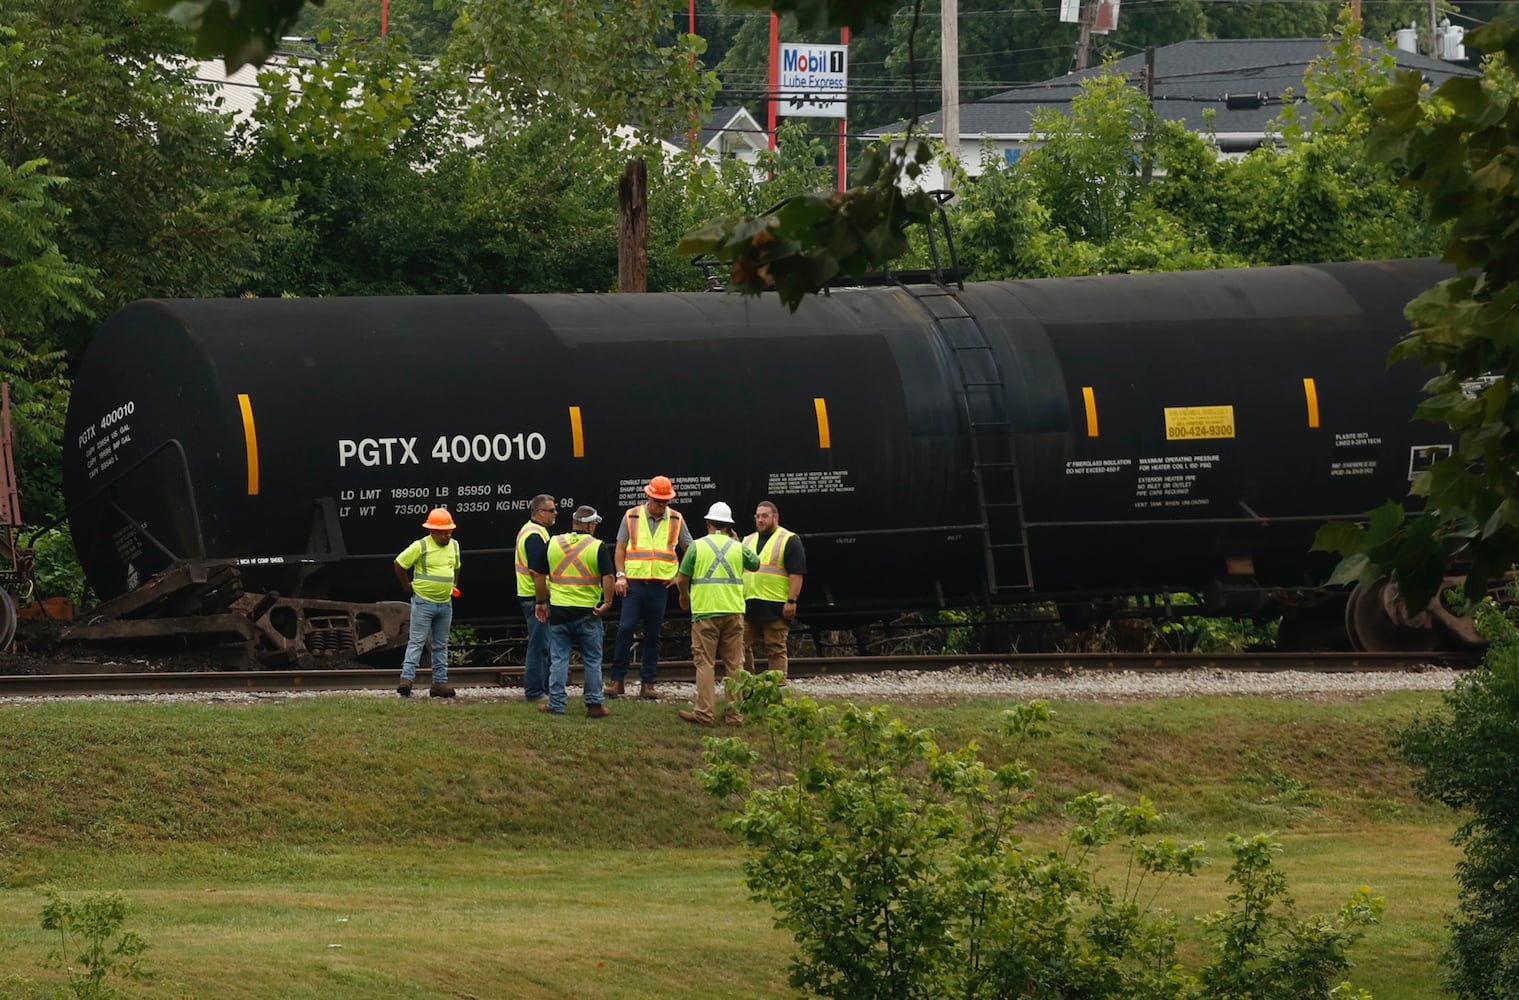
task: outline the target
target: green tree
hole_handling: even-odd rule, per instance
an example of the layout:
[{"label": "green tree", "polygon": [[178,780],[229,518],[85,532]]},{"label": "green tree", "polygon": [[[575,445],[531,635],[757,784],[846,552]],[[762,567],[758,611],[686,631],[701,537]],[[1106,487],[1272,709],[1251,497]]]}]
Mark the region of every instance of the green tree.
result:
[{"label": "green tree", "polygon": [[[525,116],[511,113],[452,73],[448,63],[433,68],[411,57],[403,41],[343,41],[318,66],[285,67],[269,64],[261,76],[266,93],[242,137],[252,175],[267,195],[294,201],[296,233],[256,289],[267,294],[376,294],[607,291],[616,285],[617,185],[629,147],[583,113],[556,103]],[[664,234],[651,255],[651,288],[701,288],[701,274],[672,252],[677,235],[694,223],[692,204],[731,204],[742,175],[736,166],[702,171],[684,155],[654,161],[651,177],[651,232]]]},{"label": "green tree", "polygon": [[468,291],[469,243],[462,241],[456,159],[464,151],[462,89],[447,69],[424,70],[400,39],[342,42],[321,62],[296,66],[267,66],[258,76],[263,93],[250,121],[238,133],[250,176],[265,196],[293,205],[294,232],[254,290],[268,294],[345,295]]},{"label": "green tree", "polygon": [[1371,105],[1388,86],[1394,66],[1391,53],[1369,54],[1348,17],[1341,19],[1334,45],[1308,68],[1302,104],[1288,104],[1274,126],[1282,143],[1264,145],[1234,163],[1172,156],[1156,195],[1158,204],[1222,252],[1252,265],[1424,256],[1436,251],[1441,241],[1441,228],[1431,222],[1424,199],[1400,186],[1398,171],[1370,156]]},{"label": "green tree", "polygon": [[1405,521],[1401,504],[1392,504],[1368,525],[1332,525],[1320,532],[1317,546],[1344,554],[1335,580],[1370,580],[1391,573],[1410,607],[1423,607],[1442,583],[1453,551],[1467,564],[1467,592],[1478,597],[1519,558],[1519,433],[1519,398],[1513,383],[1519,364],[1515,303],[1519,303],[1519,252],[1511,233],[1519,218],[1519,87],[1511,70],[1519,56],[1519,21],[1510,20],[1474,32],[1473,41],[1491,54],[1482,78],[1452,78],[1429,96],[1418,73],[1402,73],[1373,105],[1382,119],[1372,134],[1376,152],[1428,200],[1434,221],[1451,226],[1444,257],[1462,271],[1415,299],[1407,311],[1416,329],[1393,350],[1394,359],[1413,358],[1437,371],[1415,416],[1448,424],[1459,440],[1454,453],[1414,479],[1412,494],[1424,498],[1424,512]]},{"label": "green tree", "polygon": [[[228,117],[207,110],[208,90],[193,83],[193,67],[182,58],[189,38],[170,21],[114,0],[9,0],[0,17],[28,58],[8,61],[0,131],[0,161],[14,169],[31,160],[47,159],[50,172],[70,180],[53,193],[68,215],[55,240],[66,259],[94,270],[101,299],[97,313],[104,314],[143,296],[214,296],[241,292],[265,262],[264,254],[281,234],[282,206],[263,200],[249,182],[232,150]],[[93,330],[90,318],[54,322],[59,342],[75,353]]]},{"label": "green tree", "polygon": [[[961,262],[974,268],[981,279],[1206,268],[1237,265],[1240,259],[1210,246],[1208,229],[1190,224],[1174,208],[1173,185],[1217,184],[1221,169],[1215,153],[1199,138],[1175,123],[1158,123],[1143,96],[1119,74],[1102,74],[1083,82],[1081,94],[1072,102],[1071,114],[1044,113],[1034,123],[1039,145],[1010,165],[988,154],[981,177],[973,184],[963,179],[956,188],[963,192],[952,215]],[[1146,182],[1144,165],[1149,164],[1160,179]]]},{"label": "green tree", "polygon": [[590,115],[608,129],[637,125],[645,135],[659,137],[683,133],[693,118],[706,117],[716,85],[715,77],[696,61],[702,47],[699,37],[672,33],[678,0],[639,0],[603,6],[550,3],[502,4],[489,0],[467,0],[455,35],[455,57],[481,71],[486,85],[508,110],[532,112],[557,102]]},{"label": "green tree", "polygon": [[1484,602],[1474,613],[1479,630],[1489,644],[1483,670],[1468,672],[1442,698],[1442,710],[1421,715],[1396,737],[1396,746],[1406,760],[1421,771],[1416,786],[1421,795],[1460,811],[1466,816],[1452,840],[1465,851],[1456,873],[1459,890],[1458,911],[1450,923],[1452,935],[1447,950],[1447,986],[1461,1000],[1513,996],[1519,992],[1519,894],[1513,879],[1519,868],[1519,630],[1490,602]]},{"label": "green tree", "polygon": [[[435,57],[444,54],[451,43],[453,24],[458,15],[458,1],[437,3],[432,0],[388,0],[387,33],[406,39],[411,52],[422,56]],[[333,38],[375,38],[381,34],[381,4],[375,0],[324,0],[321,6],[306,6],[288,30],[292,35],[315,38],[325,32]]]},{"label": "green tree", "polygon": [[[66,182],[45,172],[45,161],[34,160],[14,170],[0,162],[0,379],[10,383],[17,477],[24,495],[37,497],[37,508],[28,503],[23,514],[36,521],[60,514],[57,502],[61,431],[67,400],[66,355],[58,346],[52,325],[58,320],[89,313],[92,302],[98,298],[91,269],[69,262],[58,248],[56,237],[67,213],[53,193]],[[0,76],[4,75],[11,59],[26,56],[18,46],[0,47]]]}]

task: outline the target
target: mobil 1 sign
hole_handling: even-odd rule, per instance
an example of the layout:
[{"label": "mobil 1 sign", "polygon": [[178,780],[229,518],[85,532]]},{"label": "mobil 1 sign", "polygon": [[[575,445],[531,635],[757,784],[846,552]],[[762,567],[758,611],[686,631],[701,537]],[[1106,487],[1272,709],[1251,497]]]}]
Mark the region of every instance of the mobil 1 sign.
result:
[{"label": "mobil 1 sign", "polygon": [[797,43],[781,43],[780,49],[779,97],[782,115],[795,116],[847,118],[847,46]]}]

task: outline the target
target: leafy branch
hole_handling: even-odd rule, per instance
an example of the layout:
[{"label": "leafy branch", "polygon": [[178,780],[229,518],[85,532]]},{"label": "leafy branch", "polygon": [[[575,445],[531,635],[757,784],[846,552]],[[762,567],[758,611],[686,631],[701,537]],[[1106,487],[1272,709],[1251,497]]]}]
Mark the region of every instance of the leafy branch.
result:
[{"label": "leafy branch", "polygon": [[916,224],[927,224],[934,207],[933,197],[919,189],[904,190],[900,178],[915,180],[932,154],[926,144],[921,143],[889,153],[877,148],[867,150],[853,176],[854,185],[844,192],[819,191],[791,197],[760,216],[736,216],[718,220],[681,240],[676,252],[683,254],[708,254],[730,264],[730,288],[754,296],[773,284],[782,301],[794,311],[806,297],[843,274],[859,276],[871,267],[887,263],[908,248],[907,228]]},{"label": "leafy branch", "polygon": [[1425,385],[1426,396],[1415,417],[1447,424],[1458,438],[1453,452],[1416,477],[1410,493],[1426,498],[1425,512],[1405,522],[1398,509],[1378,511],[1368,526],[1329,525],[1316,538],[1315,547],[1344,555],[1334,579],[1370,581],[1391,571],[1409,608],[1424,607],[1441,585],[1450,553],[1458,552],[1467,565],[1467,594],[1479,595],[1515,562],[1519,549],[1519,399],[1513,385],[1519,374],[1519,245],[1512,237],[1519,224],[1519,90],[1511,68],[1519,63],[1519,22],[1509,20],[1472,32],[1468,41],[1490,55],[1482,78],[1452,78],[1428,96],[1419,72],[1403,72],[1372,104],[1379,119],[1370,136],[1373,153],[1401,171],[1407,184],[1427,196],[1433,221],[1452,225],[1444,259],[1463,271],[1416,298],[1405,311],[1416,327],[1392,352],[1391,360],[1412,359],[1439,370]]},{"label": "leafy branch", "polygon": [[[146,9],[166,14],[193,31],[196,37],[195,54],[204,57],[222,55],[229,73],[249,63],[261,64],[273,54],[280,38],[294,24],[308,0],[264,0],[252,3],[245,0],[139,0]],[[324,0],[309,0],[314,5],[321,6]]]},{"label": "leafy branch", "polygon": [[[818,191],[790,198],[758,217],[746,215],[721,218],[681,240],[677,253],[710,255],[730,265],[730,288],[753,296],[773,286],[782,301],[794,312],[808,295],[819,291],[840,275],[859,276],[872,267],[884,267],[907,249],[909,227],[928,224],[934,207],[934,198],[915,184],[933,153],[926,142],[912,140],[916,112],[899,149],[868,148],[844,192]],[[892,0],[737,0],[737,5],[769,9],[792,16],[802,28],[845,27],[861,29],[891,17],[897,7]],[[908,41],[908,69],[915,66],[914,40],[921,17],[921,0],[914,3]],[[915,72],[909,86],[917,93]]]}]

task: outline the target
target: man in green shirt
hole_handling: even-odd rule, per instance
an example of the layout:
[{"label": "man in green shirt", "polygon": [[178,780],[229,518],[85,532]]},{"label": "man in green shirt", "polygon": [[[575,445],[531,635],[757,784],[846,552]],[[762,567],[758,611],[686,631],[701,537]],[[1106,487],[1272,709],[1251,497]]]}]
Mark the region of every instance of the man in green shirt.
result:
[{"label": "man in green shirt", "polygon": [[[720,654],[729,678],[743,668],[744,572],[759,568],[759,556],[737,539],[730,505],[718,500],[706,513],[707,534],[693,543],[684,554],[676,579],[681,608],[692,612],[691,645],[696,674],[697,694],[694,710],[678,712],[681,720],[710,727],[715,724],[715,657]],[[743,721],[738,711],[725,695],[724,723],[736,725]]]},{"label": "man in green shirt", "polygon": [[452,597],[457,595],[461,561],[458,543],[452,537],[456,525],[447,509],[440,507],[431,511],[423,525],[430,534],[408,546],[396,557],[393,566],[396,577],[411,599],[410,634],[397,693],[403,697],[410,697],[424,647],[431,638],[431,682],[429,697],[453,698],[456,690],[447,683],[448,659],[448,640],[452,617]]}]

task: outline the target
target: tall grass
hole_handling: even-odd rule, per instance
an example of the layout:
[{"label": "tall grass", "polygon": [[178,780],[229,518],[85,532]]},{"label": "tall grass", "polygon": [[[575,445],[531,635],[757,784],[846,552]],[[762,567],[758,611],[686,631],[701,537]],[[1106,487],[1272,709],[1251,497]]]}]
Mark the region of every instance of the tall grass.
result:
[{"label": "tall grass", "polygon": [[[46,947],[37,919],[44,883],[69,893],[121,890],[136,908],[128,923],[153,945],[145,960],[161,977],[134,997],[509,997],[783,997],[788,941],[741,889],[738,851],[714,825],[718,811],[692,778],[707,731],[678,723],[672,707],[622,701],[609,720],[543,716],[516,702],[438,702],[339,696],[244,705],[57,702],[0,707],[0,987],[17,995],[55,981],[37,965]],[[1154,799],[1177,836],[1209,839],[1222,852],[1222,833],[1275,830],[1288,847],[1283,863],[1304,912],[1331,909],[1363,882],[1387,898],[1387,921],[1358,949],[1356,981],[1385,999],[1439,996],[1436,965],[1456,854],[1445,842],[1456,818],[1416,800],[1386,738],[1435,695],[1399,694],[1352,702],[1308,703],[1252,699],[1196,699],[1116,705],[1056,704],[1056,738],[1033,748],[1046,802],[1089,789]],[[903,708],[912,724],[933,726],[944,744],[986,739],[1002,703],[978,699],[953,706]],[[1169,902],[1185,915],[1219,908],[1222,863]],[[1030,835],[1048,836],[1057,821],[1049,809]]]}]

